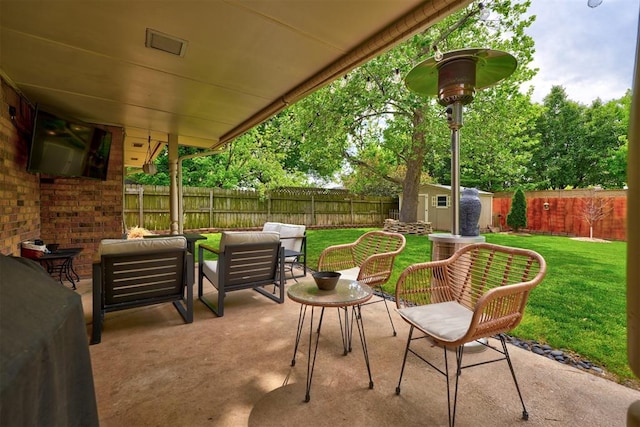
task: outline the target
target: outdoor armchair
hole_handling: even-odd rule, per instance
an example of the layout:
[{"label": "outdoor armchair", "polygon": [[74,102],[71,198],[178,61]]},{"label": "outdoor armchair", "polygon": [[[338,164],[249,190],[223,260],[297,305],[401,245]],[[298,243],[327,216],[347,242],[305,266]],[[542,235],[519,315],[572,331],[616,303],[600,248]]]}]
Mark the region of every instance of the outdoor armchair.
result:
[{"label": "outdoor armchair", "polygon": [[[218,248],[203,244],[199,245],[198,298],[213,312],[219,317],[224,316],[224,302],[226,293],[237,290],[252,289],[279,303],[284,303],[284,266],[282,262],[284,250],[280,242],[279,233],[275,232],[229,232],[222,232],[220,243]],[[217,305],[204,297],[204,281],[205,277],[217,291]],[[205,252],[217,255],[217,260],[205,260]],[[275,285],[272,293],[264,289],[268,285]]]},{"label": "outdoor armchair", "polygon": [[193,256],[187,249],[187,241],[182,235],[152,239],[135,239],[131,240],[109,239],[101,241],[93,266],[93,319],[91,344],[96,344],[101,342],[102,323],[107,312],[161,303],[172,302],[186,323],[193,322]]},{"label": "outdoor armchair", "polygon": [[362,235],[353,243],[330,246],[323,250],[319,258],[318,271],[337,271],[341,273],[343,279],[354,280],[378,289],[380,292],[395,336],[396,332],[382,287],[390,278],[394,265],[395,257],[402,252],[406,244],[406,238],[401,234],[382,231],[371,231]]},{"label": "outdoor armchair", "polygon": [[[281,243],[285,251],[284,264],[287,271],[291,272],[291,277],[297,281],[297,278],[306,276],[307,272],[307,255],[306,232],[306,226],[302,225],[273,222],[265,222],[262,231],[274,231],[279,233]],[[303,272],[301,275],[295,275],[293,270],[295,264],[302,264]]]},{"label": "outdoor armchair", "polygon": [[[396,393],[400,394],[400,387],[408,353],[414,354],[446,377],[447,387],[449,426],[454,426],[459,377],[462,369],[503,360],[507,360],[523,409],[522,418],[526,420],[528,416],[503,335],[517,326],[522,319],[530,291],[543,280],[546,270],[545,260],[537,252],[485,243],[479,243],[466,246],[458,250],[448,259],[411,265],[402,272],[396,287],[396,302],[399,314],[410,325],[410,329]],[[411,348],[412,342],[425,337],[444,349],[444,371]],[[501,354],[497,359],[463,366],[462,361],[465,344],[475,342]],[[447,349],[456,351],[455,390],[451,400],[447,355]],[[488,340],[482,339],[496,335],[501,344],[501,349],[488,344]],[[424,336],[413,337],[417,329]]]}]

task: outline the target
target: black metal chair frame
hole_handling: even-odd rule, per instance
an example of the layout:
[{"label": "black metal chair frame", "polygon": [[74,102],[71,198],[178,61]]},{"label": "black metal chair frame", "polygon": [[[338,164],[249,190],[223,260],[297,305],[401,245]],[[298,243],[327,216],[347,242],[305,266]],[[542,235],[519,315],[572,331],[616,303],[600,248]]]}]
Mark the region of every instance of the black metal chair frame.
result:
[{"label": "black metal chair frame", "polygon": [[[284,286],[286,281],[284,275],[284,249],[279,241],[269,242],[233,244],[226,245],[223,251],[204,244],[199,245],[198,299],[204,303],[211,311],[219,317],[224,316],[224,298],[228,292],[245,289],[253,289],[270,299],[279,303],[284,303]],[[204,251],[212,252],[218,256],[217,272],[218,276],[217,299],[217,306],[203,296],[204,292],[203,280],[206,276],[213,285],[213,281],[207,277],[204,271]],[[268,285],[274,285],[273,293],[268,292],[264,287]]]},{"label": "black metal chair frame", "polygon": [[109,312],[150,305],[171,302],[186,323],[193,323],[193,256],[185,249],[168,249],[147,251],[136,253],[102,255],[99,263],[93,263],[93,319],[91,344],[101,343],[102,324],[105,314]]},{"label": "black metal chair frame", "polygon": [[[476,343],[503,355],[503,357],[466,365],[463,365],[463,355],[465,346],[451,347],[443,346],[444,358],[444,369],[435,365],[410,347],[412,341],[430,338],[426,336],[412,337],[416,327],[411,326],[404,355],[400,376],[396,390],[396,395],[399,395],[401,391],[400,387],[402,380],[408,353],[411,353],[431,367],[446,378],[448,414],[448,418],[449,426],[454,426],[457,402],[459,379],[463,369],[469,368],[505,360],[507,361],[523,410],[522,415],[522,419],[526,421],[529,417],[521,392],[509,354],[504,334],[498,334],[495,338],[499,339],[503,350],[489,344],[484,340],[475,340]],[[453,402],[452,408],[451,389],[451,380],[449,371],[448,352],[453,350],[455,353],[456,362],[455,371],[455,380]]]},{"label": "black metal chair frame", "polygon": [[[306,230],[302,238],[302,244],[301,251],[297,252],[293,255],[287,255],[286,253],[287,249],[285,249],[285,257],[282,259],[285,259],[285,271],[289,271],[291,273],[291,277],[297,282],[297,278],[304,277],[307,275],[307,251]],[[296,264],[302,264],[303,270],[302,274],[295,275],[293,270]],[[297,239],[301,237],[281,237],[280,240],[293,239]],[[286,261],[286,258],[295,258],[291,261]]]}]

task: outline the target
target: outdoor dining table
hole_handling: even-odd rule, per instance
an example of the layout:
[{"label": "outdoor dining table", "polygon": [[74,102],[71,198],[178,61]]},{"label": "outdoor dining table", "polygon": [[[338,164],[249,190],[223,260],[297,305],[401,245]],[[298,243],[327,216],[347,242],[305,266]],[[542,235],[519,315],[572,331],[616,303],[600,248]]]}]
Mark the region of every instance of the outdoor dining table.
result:
[{"label": "outdoor dining table", "polygon": [[[369,300],[373,293],[370,287],[356,281],[343,279],[339,280],[334,290],[320,290],[312,279],[304,279],[299,283],[292,285],[287,292],[289,298],[293,301],[301,304],[298,322],[293,357],[290,366],[295,366],[296,355],[302,334],[308,308],[311,307],[307,357],[307,372],[305,402],[310,402],[310,393],[324,311],[325,308],[337,308],[345,356],[351,351],[351,345],[354,319],[358,330],[369,378],[369,388],[372,389],[374,385],[371,374],[364,327],[361,312],[361,305]],[[314,329],[314,316],[316,307],[321,309],[318,324]],[[351,308],[351,321],[349,317],[349,308]],[[317,338],[312,346],[313,336]]]}]

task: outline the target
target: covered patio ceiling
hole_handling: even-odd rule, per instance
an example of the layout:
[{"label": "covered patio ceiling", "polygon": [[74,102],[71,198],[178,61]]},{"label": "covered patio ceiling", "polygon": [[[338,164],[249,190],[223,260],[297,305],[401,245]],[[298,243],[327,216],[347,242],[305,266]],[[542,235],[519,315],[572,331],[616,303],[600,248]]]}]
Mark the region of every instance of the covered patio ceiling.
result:
[{"label": "covered patio ceiling", "polygon": [[172,134],[181,145],[213,150],[220,147],[294,102],[471,2],[467,0],[348,0],[336,1],[304,0],[275,0],[95,1],[79,0],[34,2],[21,0],[3,0],[0,4],[0,74],[33,104],[70,117],[92,123],[119,126],[125,130],[124,164],[128,167],[142,167],[148,152],[148,138],[156,155]]}]

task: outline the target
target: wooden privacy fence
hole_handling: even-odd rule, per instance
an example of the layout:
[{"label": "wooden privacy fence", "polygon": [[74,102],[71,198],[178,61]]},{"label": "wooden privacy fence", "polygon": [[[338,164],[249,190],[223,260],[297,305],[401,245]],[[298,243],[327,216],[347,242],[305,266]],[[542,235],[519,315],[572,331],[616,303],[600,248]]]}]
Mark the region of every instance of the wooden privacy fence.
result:
[{"label": "wooden privacy fence", "polygon": [[[601,219],[597,220],[593,225],[593,237],[602,239],[626,241],[626,232],[627,190],[576,190],[526,191],[525,195],[527,203],[527,231],[545,234],[553,234],[580,237],[589,237],[589,224],[585,217],[587,209],[595,204],[600,206],[603,214]],[[493,226],[499,227],[503,230],[510,229],[505,222],[510,209],[513,192],[501,192],[493,194]]]},{"label": "wooden privacy fence", "polygon": [[[183,202],[184,230],[243,228],[261,227],[267,221],[299,224],[322,227],[341,226],[371,226],[382,227],[385,219],[389,217],[389,212],[398,209],[398,198],[388,197],[358,196],[345,190],[306,188],[287,188],[269,192],[262,196],[257,192],[249,190],[230,190],[193,187],[183,187]],[[126,227],[139,226],[152,230],[166,230],[170,229],[169,194],[169,187],[132,185],[128,184],[125,188],[124,205],[124,218]]]}]

